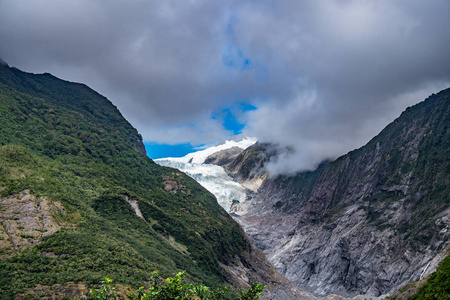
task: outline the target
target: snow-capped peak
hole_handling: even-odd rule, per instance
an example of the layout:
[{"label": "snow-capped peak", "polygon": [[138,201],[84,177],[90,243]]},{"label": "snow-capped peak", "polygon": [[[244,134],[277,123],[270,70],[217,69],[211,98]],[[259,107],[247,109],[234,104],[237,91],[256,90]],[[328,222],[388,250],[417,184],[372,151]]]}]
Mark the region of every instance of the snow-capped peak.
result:
[{"label": "snow-capped peak", "polygon": [[244,150],[250,146],[256,143],[257,139],[255,138],[245,138],[240,141],[228,140],[221,144],[202,150],[196,152],[190,153],[183,157],[175,158],[171,157],[167,158],[156,159],[155,161],[162,160],[168,160],[176,162],[203,164],[207,157],[214,153],[234,147],[238,147]]}]

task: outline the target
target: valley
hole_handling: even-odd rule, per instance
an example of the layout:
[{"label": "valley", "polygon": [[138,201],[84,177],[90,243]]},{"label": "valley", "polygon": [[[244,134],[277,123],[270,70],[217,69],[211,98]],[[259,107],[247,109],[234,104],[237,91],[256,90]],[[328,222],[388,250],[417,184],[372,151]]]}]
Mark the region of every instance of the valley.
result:
[{"label": "valley", "polygon": [[450,0],[405,0],[199,1],[0,0],[0,300],[381,300],[450,300]]},{"label": "valley", "polygon": [[[86,296],[87,287],[97,284],[103,276],[109,275],[122,285],[129,286],[144,282],[152,271],[158,269],[165,275],[184,270],[190,282],[204,282],[216,288],[229,283],[234,289],[249,287],[254,280],[268,286],[262,299],[294,299],[383,297],[393,293],[409,282],[438,277],[432,274],[447,255],[450,243],[449,162],[450,90],[441,91],[407,110],[366,145],[334,160],[324,161],[314,170],[288,175],[271,175],[265,168],[266,164],[278,158],[280,147],[249,138],[225,143],[180,157],[151,160],[146,156],[141,137],[108,100],[86,86],[61,80],[49,74],[30,74],[4,64],[0,68],[0,114],[4,121],[0,133],[0,213],[1,227],[0,290],[2,299],[25,298],[36,292],[55,289],[62,298],[66,289],[71,295]],[[432,289],[447,279],[433,280],[427,288]]]},{"label": "valley", "polygon": [[188,176],[174,169],[159,166],[146,156],[141,136],[110,101],[85,85],[61,80],[49,74],[37,74],[27,73],[1,62],[0,67],[0,212],[0,299],[29,298],[40,292],[44,300],[52,290],[59,300],[67,296],[87,297],[88,287],[94,287],[108,276],[117,283],[129,288],[144,285],[153,271],[159,270],[162,277],[186,271],[185,278],[191,283],[204,283],[213,288],[231,285],[235,294],[239,288],[247,288],[256,281],[267,286],[262,298],[293,299],[303,293],[274,269],[259,249],[255,247],[239,226],[217,202],[214,196]]},{"label": "valley", "polygon": [[[232,151],[232,159],[226,160],[227,155],[225,149],[205,160],[222,166],[229,177],[217,176],[213,187],[203,179],[208,176],[201,170],[209,165],[176,166],[197,180],[218,197],[229,199],[221,202],[278,270],[300,288],[321,297],[333,294],[351,298],[360,295],[371,297],[386,296],[408,282],[421,280],[433,272],[448,253],[450,244],[449,160],[450,138],[450,90],[444,90],[407,110],[366,145],[332,161],[323,163],[315,170],[288,176],[284,175],[271,176],[264,170],[264,164],[275,158],[276,153],[271,146],[257,143],[240,152]],[[228,192],[230,178],[241,184],[259,179],[262,183],[257,192],[247,189],[245,200],[243,195]],[[222,157],[222,162],[218,161],[215,157]],[[193,166],[197,171],[190,171]]]}]

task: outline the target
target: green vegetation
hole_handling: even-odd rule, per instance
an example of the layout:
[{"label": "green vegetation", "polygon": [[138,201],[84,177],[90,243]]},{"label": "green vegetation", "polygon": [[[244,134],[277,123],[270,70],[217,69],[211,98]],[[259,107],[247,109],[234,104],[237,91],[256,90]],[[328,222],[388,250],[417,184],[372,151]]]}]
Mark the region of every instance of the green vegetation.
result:
[{"label": "green vegetation", "polygon": [[[192,300],[196,299],[203,300],[220,300],[225,299],[248,300],[258,300],[264,288],[259,283],[255,283],[245,292],[239,289],[239,296],[230,298],[229,295],[231,288],[227,286],[225,289],[219,288],[213,290],[202,284],[197,285],[191,284],[185,284],[184,279],[185,271],[177,273],[174,277],[169,277],[163,280],[157,271],[151,273],[151,277],[146,286],[140,287],[133,292],[125,294],[128,300],[166,300],[179,299]],[[112,280],[106,277],[99,289],[91,289],[90,292],[92,299],[99,300],[117,299],[121,297],[115,292],[115,288],[112,284]]]},{"label": "green vegetation", "polygon": [[399,290],[390,296],[385,299],[389,300],[406,299],[412,300],[433,299],[450,299],[450,256],[447,256],[440,264],[436,270],[436,271],[431,274],[421,281],[408,283]]},{"label": "green vegetation", "polygon": [[[45,196],[51,201],[61,202],[66,210],[52,216],[64,229],[43,239],[41,243],[17,253],[12,257],[0,260],[0,299],[12,299],[14,295],[38,284],[47,285],[69,282],[83,282],[91,285],[100,281],[104,274],[111,274],[115,282],[141,285],[150,275],[150,270],[160,269],[164,277],[186,269],[186,276],[191,282],[206,283],[213,287],[223,286],[225,281],[219,266],[251,249],[239,227],[217,203],[214,197],[192,179],[172,169],[158,166],[146,156],[141,137],[108,100],[84,85],[63,81],[48,74],[38,75],[25,73],[13,68],[0,65],[0,193],[0,197],[9,197],[27,189],[37,197]],[[126,196],[137,201],[144,218],[139,217],[126,201]],[[175,188],[167,188],[170,182],[176,182]],[[42,253],[55,253],[47,257]]]},{"label": "green vegetation", "polygon": [[429,275],[426,282],[413,297],[409,298],[412,300],[427,299],[450,299],[450,256],[447,256],[441,263],[435,272]]}]

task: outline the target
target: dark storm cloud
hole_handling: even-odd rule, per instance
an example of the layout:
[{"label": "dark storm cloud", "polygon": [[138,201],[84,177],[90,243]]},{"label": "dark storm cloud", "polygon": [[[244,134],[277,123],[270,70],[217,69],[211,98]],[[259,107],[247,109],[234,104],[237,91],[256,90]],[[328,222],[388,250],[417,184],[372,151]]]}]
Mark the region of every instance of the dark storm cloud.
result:
[{"label": "dark storm cloud", "polygon": [[450,11],[450,3],[443,1],[433,1],[425,3],[421,1],[320,1],[302,2],[295,1],[278,5],[274,13],[264,12],[259,15],[253,14],[242,27],[243,36],[248,37],[242,44],[259,53],[264,61],[277,60],[276,55],[283,58],[271,64],[273,73],[281,74],[288,94],[283,97],[272,96],[277,100],[267,102],[250,115],[250,122],[247,127],[250,133],[258,134],[260,139],[293,146],[294,152],[283,157],[270,166],[272,172],[282,172],[313,168],[323,159],[336,157],[364,144],[408,106],[422,100],[431,93],[449,86],[450,76],[450,60],[447,54],[450,49],[450,22],[447,16]]},{"label": "dark storm cloud", "polygon": [[408,106],[450,84],[450,1],[348,1],[344,0],[322,1],[77,1],[44,0],[32,1],[0,0],[0,55],[8,64],[31,72],[50,72],[65,79],[84,82],[108,97],[140,131],[146,140],[164,143],[209,143],[230,134],[224,129],[220,120],[210,118],[216,112],[245,101],[259,108],[239,117],[248,122],[244,131],[263,140],[293,147],[295,151],[270,166],[272,171],[281,172],[312,168],[324,158],[333,158],[365,143]]}]

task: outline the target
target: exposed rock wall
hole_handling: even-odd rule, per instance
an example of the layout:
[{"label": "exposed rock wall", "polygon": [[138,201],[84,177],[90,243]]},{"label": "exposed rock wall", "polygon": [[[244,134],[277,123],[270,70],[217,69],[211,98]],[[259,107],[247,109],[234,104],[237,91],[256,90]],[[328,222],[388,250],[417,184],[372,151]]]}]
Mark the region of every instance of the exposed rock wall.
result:
[{"label": "exposed rock wall", "polygon": [[[298,174],[294,176],[280,176],[267,179],[252,199],[236,206],[246,213],[235,217],[278,270],[301,288],[321,296],[335,293],[344,296],[352,296],[360,294],[377,296],[391,292],[406,282],[418,280],[429,263],[450,245],[450,108],[450,90],[445,90],[406,111],[364,147],[349,153],[330,163],[325,163],[315,171]],[[424,273],[432,272],[433,268],[428,267]],[[247,174],[256,172],[251,170]]]},{"label": "exposed rock wall", "polygon": [[299,289],[297,286],[288,280],[275,269],[266,258],[261,250],[255,247],[249,239],[252,248],[246,256],[237,257],[227,265],[221,264],[221,267],[224,275],[228,282],[230,282],[236,287],[240,287],[246,290],[249,286],[249,283],[258,282],[263,285],[267,286],[260,299],[295,300],[314,300],[318,298],[309,293]]},{"label": "exposed rock wall", "polygon": [[210,155],[205,159],[204,163],[207,164],[212,164],[220,166],[224,166],[234,161],[234,160],[239,154],[243,152],[243,149],[240,148],[236,146],[234,146],[234,147],[216,152]]},{"label": "exposed rock wall", "polygon": [[37,197],[31,194],[29,190],[25,190],[19,194],[8,197],[0,197],[0,258],[5,258],[15,254],[16,252],[40,242],[44,237],[54,233],[62,227],[56,222],[53,216],[59,213],[63,213],[64,209],[59,202],[52,202],[44,197]]}]

